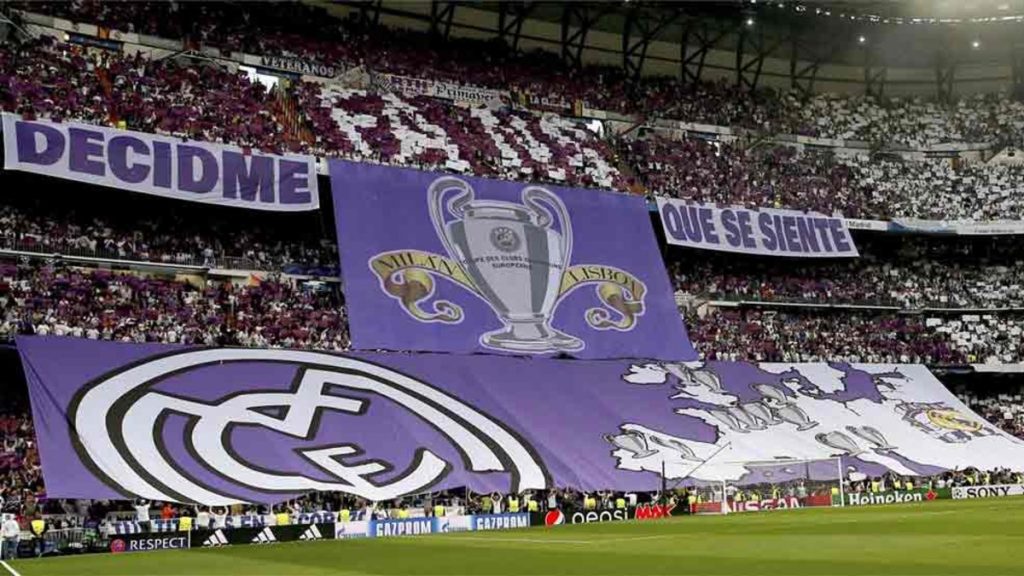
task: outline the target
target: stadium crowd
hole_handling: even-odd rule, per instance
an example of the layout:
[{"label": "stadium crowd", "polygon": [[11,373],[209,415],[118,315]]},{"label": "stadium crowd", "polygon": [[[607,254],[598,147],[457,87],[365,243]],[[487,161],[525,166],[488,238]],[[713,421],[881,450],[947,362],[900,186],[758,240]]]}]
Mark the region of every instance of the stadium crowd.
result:
[{"label": "stadium crowd", "polygon": [[988,393],[969,388],[962,388],[956,391],[959,398],[973,410],[990,422],[995,424],[1005,431],[1017,437],[1024,438],[1024,397],[1021,390],[1008,393]]},{"label": "stadium crowd", "polygon": [[574,71],[555,54],[539,51],[518,54],[500,42],[454,39],[439,44],[429,33],[370,25],[355,16],[335,20],[321,8],[288,2],[233,5],[163,2],[113,4],[96,0],[77,0],[73,2],[21,2],[12,4],[25,10],[98,25],[108,28],[190,41],[219,48],[226,52],[240,51],[260,55],[282,55],[347,66],[363,66],[376,71],[539,95],[552,101],[569,102],[583,99],[589,107],[628,114],[642,113],[706,124],[751,127],[770,131],[903,146],[923,146],[953,142],[1017,141],[1024,122],[1024,106],[1002,95],[977,95],[946,106],[915,98],[892,98],[880,101],[872,97],[851,97],[827,94],[803,98],[764,91],[753,94],[723,82],[690,87],[674,79],[656,78],[629,81],[619,68],[592,65]]},{"label": "stadium crowd", "polygon": [[[851,217],[907,217],[961,219],[1013,218],[1020,215],[1020,168],[934,160],[921,163],[833,156],[778,147],[748,151],[739,146],[653,136],[612,146],[558,114],[535,115],[508,107],[508,103],[463,107],[439,100],[296,81],[287,98],[237,73],[205,61],[177,58],[154,59],[82,47],[42,37],[17,45],[7,41],[0,51],[0,107],[30,116],[79,120],[275,151],[290,150],[462,172],[615,189],[648,189],[650,193],[706,201],[839,212]],[[593,108],[624,112],[641,112],[699,123],[754,126],[771,133],[796,133],[908,145],[969,141],[1010,143],[1024,121],[1024,107],[1015,101],[990,95],[964,99],[949,107],[908,99],[879,103],[870,99],[821,95],[798,101],[794,95],[750,94],[717,82],[687,87],[666,79],[645,79],[631,83],[610,69],[569,70],[550,56],[515,56],[486,42],[459,40],[439,44],[426,34],[367,26],[352,18],[327,25],[319,9],[289,4],[246,5],[243,19],[205,13],[238,8],[169,3],[130,3],[116,10],[101,2],[27,3],[22,7],[113,27],[199,40],[231,50],[344,62],[379,71],[539,95],[553,101],[570,102],[585,96]],[[286,103],[292,96],[298,104],[299,126]],[[245,32],[257,23],[262,33]]]},{"label": "stadium crowd", "polygon": [[1024,244],[1012,238],[974,241],[909,238],[881,239],[861,235],[857,239],[860,258],[814,261],[804,259],[785,259],[783,265],[773,259],[687,250],[673,251],[679,259],[669,267],[679,298],[686,300],[716,300],[897,307],[908,311],[924,309],[974,309],[991,310],[1024,308],[1024,260],[1019,259]]},{"label": "stadium crowd", "polygon": [[[0,261],[0,338],[10,338],[17,334],[64,335],[109,340],[217,345],[274,346],[345,350],[349,344],[343,294],[334,287],[316,289],[294,280],[252,277],[244,286],[201,276],[181,278],[77,268],[54,261]],[[698,299],[677,295],[689,315],[690,337],[707,359],[801,362],[827,360],[858,362],[902,362],[942,365],[973,363],[1015,363],[1024,358],[1024,321],[1019,314],[961,310],[927,315],[898,313],[893,310],[743,307],[738,309],[711,307],[700,315],[695,314]]]},{"label": "stadium crowd", "polygon": [[[333,235],[316,214],[267,214],[252,212],[244,219],[232,218],[237,214],[230,209],[155,199],[131,193],[104,190],[102,198],[95,195],[95,189],[69,182],[43,195],[19,194],[4,198],[0,205],[0,248],[25,252],[95,257],[134,261],[332,277],[338,277],[338,255]],[[30,176],[8,173],[3,176],[4,185],[16,189],[30,189],[39,182]]]},{"label": "stadium crowd", "polygon": [[0,456],[0,497],[4,511],[15,509],[27,516],[33,516],[37,510],[39,503],[45,496],[38,452],[35,443],[35,436],[30,415],[25,412],[5,412],[13,407],[6,400],[3,407],[5,411],[0,417],[0,445],[2,449]]},{"label": "stadium crowd", "polygon": [[839,361],[881,363],[920,363],[934,365],[977,363],[1016,363],[1022,358],[1021,337],[1024,321],[1018,317],[965,315],[952,319],[922,319],[916,316],[880,313],[826,310],[770,310],[741,308],[716,310],[689,321],[691,339],[703,357],[710,360],[788,362]]},{"label": "stadium crowd", "polygon": [[20,263],[0,262],[0,338],[9,338],[17,334],[57,335],[130,342],[152,342],[226,346],[288,347],[345,350],[349,341],[345,310],[340,294],[334,289],[318,290],[294,282],[280,281],[272,277],[262,280],[250,279],[246,286],[197,278],[191,280],[77,269],[54,263]]}]

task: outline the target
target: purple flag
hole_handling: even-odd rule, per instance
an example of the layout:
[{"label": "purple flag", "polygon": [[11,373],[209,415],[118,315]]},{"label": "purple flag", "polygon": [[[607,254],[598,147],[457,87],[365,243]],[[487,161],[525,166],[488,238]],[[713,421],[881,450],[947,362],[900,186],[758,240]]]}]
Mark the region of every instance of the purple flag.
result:
[{"label": "purple flag", "polygon": [[331,160],[330,167],[344,283],[354,344],[357,349],[503,353],[521,355],[567,355],[591,359],[630,357],[683,361],[696,358],[676,307],[643,198],[614,193],[532,185]]},{"label": "purple flag", "polygon": [[531,490],[565,485],[585,490],[658,490],[663,470],[669,482],[723,482],[746,484],[800,477],[836,479],[840,454],[843,474],[929,474],[959,466],[1024,468],[1024,444],[987,423],[964,406],[922,366],[821,364],[673,363],[634,364],[627,361],[573,361],[509,357],[396,354],[336,354],[301,350],[223,349],[101,342],[72,338],[28,337],[17,340],[27,377],[47,493],[53,498],[139,497],[216,505],[242,501],[272,503],[314,490],[341,491],[379,502],[431,490],[467,486],[477,492]]}]

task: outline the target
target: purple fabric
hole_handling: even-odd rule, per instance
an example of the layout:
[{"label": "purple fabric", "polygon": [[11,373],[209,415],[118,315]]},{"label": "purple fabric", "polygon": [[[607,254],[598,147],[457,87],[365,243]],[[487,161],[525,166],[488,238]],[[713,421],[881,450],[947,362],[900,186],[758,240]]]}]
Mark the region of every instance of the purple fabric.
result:
[{"label": "purple fabric", "polygon": [[[330,169],[345,291],[349,305],[354,348],[454,352],[518,352],[485,344],[485,334],[504,328],[499,316],[500,303],[476,293],[438,273],[425,280],[418,305],[429,313],[447,301],[461,308],[460,318],[449,322],[419,320],[405,310],[399,299],[410,294],[410,285],[392,286],[392,294],[370,266],[379,255],[397,250],[440,256],[459,263],[459,241],[449,242],[455,249],[447,249],[431,218],[442,220],[449,230],[466,221],[451,212],[451,200],[459,196],[459,190],[448,189],[432,218],[429,189],[441,178],[441,174],[331,160]],[[643,198],[588,190],[546,187],[540,197],[555,195],[566,207],[572,230],[571,257],[562,269],[563,283],[573,267],[581,265],[601,273],[618,268],[645,285],[642,308],[632,325],[621,329],[595,326],[589,319],[596,310],[620,321],[621,314],[604,305],[598,293],[615,288],[607,283],[585,283],[557,298],[549,326],[581,341],[575,348],[568,346],[560,349],[573,356],[591,359],[628,357],[685,360],[696,358],[676,308]],[[541,291],[536,287],[538,271],[560,259],[548,250],[558,251],[558,240],[546,240],[548,248],[538,248],[537,230],[546,228],[558,237],[565,237],[565,224],[550,201],[543,201],[552,223],[523,230],[495,219],[484,221],[479,233],[465,232],[472,262],[481,269],[489,266],[480,259],[511,258],[521,265],[528,261],[533,277],[513,287],[501,270],[489,275],[490,288],[511,298],[536,301]],[[482,201],[499,201],[522,209],[522,213],[543,214],[524,201],[524,192],[534,188],[518,183],[467,177],[458,180],[472,187],[467,205],[471,207]],[[495,245],[498,233],[508,234],[507,244]],[[511,211],[502,209],[503,218]]]},{"label": "purple fabric", "polygon": [[[218,494],[245,501],[278,502],[309,489],[272,492],[231,471],[227,456],[211,457],[196,444],[205,440],[226,448],[244,467],[321,482],[349,480],[309,458],[310,452],[348,445],[359,449],[334,460],[350,469],[376,462],[385,468],[365,476],[384,489],[410,474],[428,451],[444,463],[445,472],[406,488],[404,494],[466,486],[478,492],[569,487],[580,489],[657,490],[662,469],[672,480],[762,482],[764,472],[799,457],[823,460],[846,451],[845,470],[877,475],[891,468],[902,474],[933,474],[942,469],[1022,461],[1024,445],[979,420],[921,366],[759,365],[742,363],[632,364],[627,361],[578,361],[478,356],[368,354],[345,355],[293,350],[216,349],[146,344],[105,343],[72,338],[25,337],[17,342],[27,375],[44,476],[50,497],[103,498],[138,495],[154,499],[213,502],[168,491],[181,485],[158,471],[162,462]],[[168,405],[148,420],[132,420],[133,411],[149,402],[188,402],[218,411],[235,400],[269,393],[281,395],[234,413],[220,429],[201,429],[207,414]],[[144,458],[141,451],[120,447],[103,461],[96,454],[114,431],[163,444],[160,457]],[[110,474],[110,461],[133,457],[160,493],[126,489],[125,475]],[[281,422],[307,408],[317,408],[290,432],[238,419],[282,405],[269,422]],[[947,428],[903,418],[925,411],[946,415]],[[834,479],[834,464],[808,467],[811,479]],[[326,406],[339,397],[365,402],[358,412]],[[756,426],[752,416],[770,411],[783,421]],[[484,444],[476,448],[456,435],[460,427]],[[496,456],[488,468],[473,458],[489,449]],[[97,395],[112,408],[92,411],[87,408]],[[208,434],[189,437],[190,422]],[[370,498],[384,501],[401,495],[390,493]],[[728,414],[738,414],[751,425],[741,424]],[[719,457],[720,449],[731,444],[731,452]],[[115,390],[110,386],[126,381],[131,385]]]}]

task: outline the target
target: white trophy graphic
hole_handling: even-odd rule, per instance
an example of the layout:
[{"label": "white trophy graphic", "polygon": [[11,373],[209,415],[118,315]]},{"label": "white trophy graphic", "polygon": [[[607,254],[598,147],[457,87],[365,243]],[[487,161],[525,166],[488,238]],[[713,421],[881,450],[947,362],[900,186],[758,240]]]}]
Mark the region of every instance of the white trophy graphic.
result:
[{"label": "white trophy graphic", "polygon": [[[522,203],[476,199],[469,184],[455,177],[445,177],[434,181],[427,192],[430,216],[437,234],[449,256],[461,266],[480,294],[494,310],[505,327],[481,335],[480,344],[495,349],[536,353],[581,350],[584,341],[550,327],[551,318],[559,296],[563,273],[570,263],[572,248],[572,226],[566,208],[560,198],[548,190],[533,186],[522,189]],[[553,229],[556,218],[559,229]]]}]

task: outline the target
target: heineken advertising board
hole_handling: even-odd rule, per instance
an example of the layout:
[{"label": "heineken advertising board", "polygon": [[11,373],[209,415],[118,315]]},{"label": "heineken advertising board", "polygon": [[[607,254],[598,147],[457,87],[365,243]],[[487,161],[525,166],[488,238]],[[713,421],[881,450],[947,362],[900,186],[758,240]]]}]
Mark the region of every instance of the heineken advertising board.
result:
[{"label": "heineken advertising board", "polygon": [[951,489],[947,488],[933,489],[921,488],[910,490],[899,490],[879,492],[854,492],[845,494],[846,506],[854,506],[927,502],[938,499],[952,499]]}]

